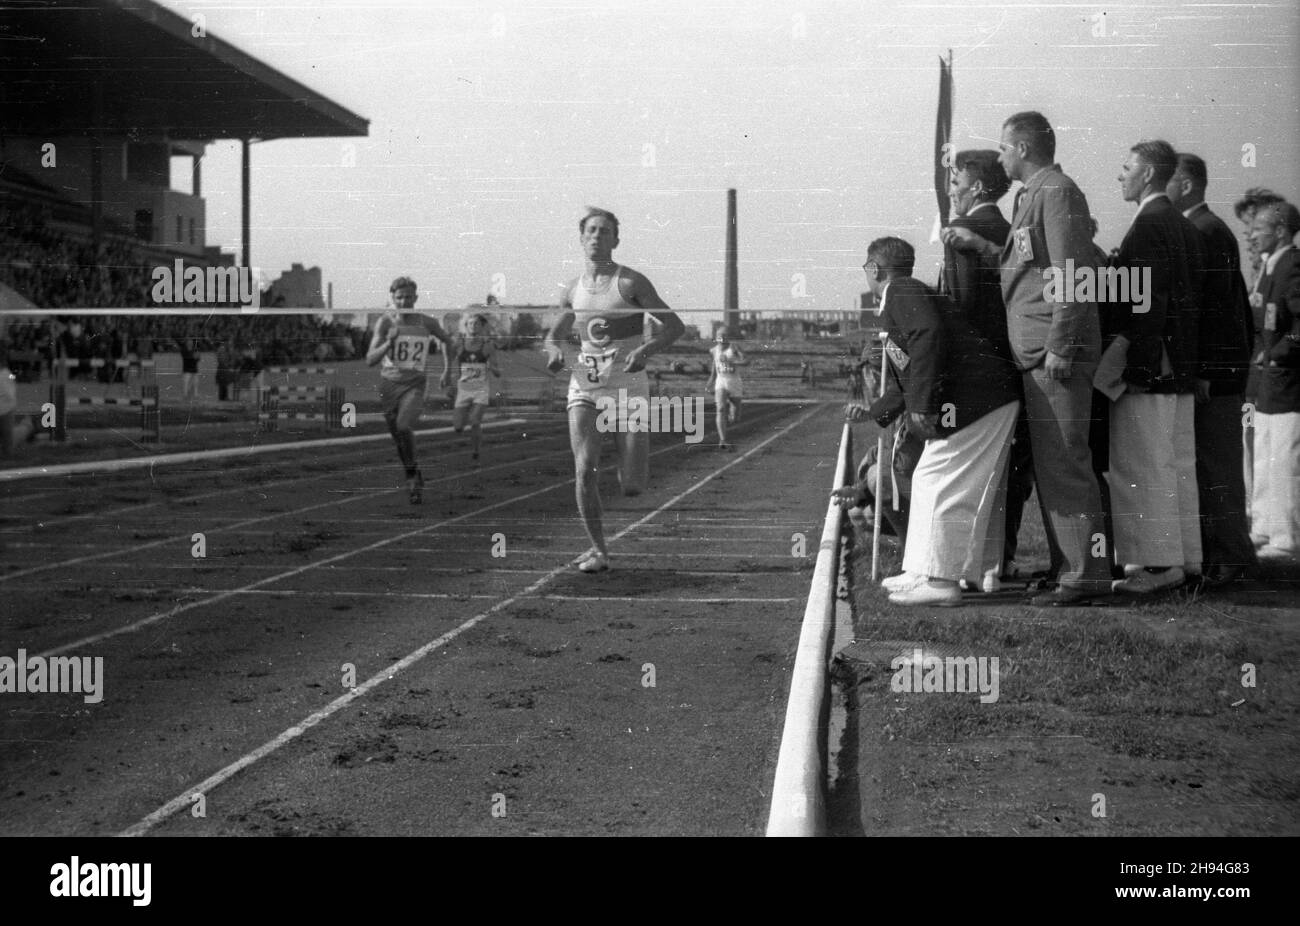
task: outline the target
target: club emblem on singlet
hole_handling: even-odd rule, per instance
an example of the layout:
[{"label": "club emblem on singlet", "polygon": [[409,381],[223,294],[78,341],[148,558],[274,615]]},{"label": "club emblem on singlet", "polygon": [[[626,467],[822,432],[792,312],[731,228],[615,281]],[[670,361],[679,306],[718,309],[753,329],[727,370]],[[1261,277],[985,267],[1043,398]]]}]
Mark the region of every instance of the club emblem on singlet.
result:
[{"label": "club emblem on singlet", "polygon": [[602,317],[596,317],[589,320],[587,324],[587,340],[592,344],[599,347],[605,346],[612,340],[609,330],[609,325],[606,319]]}]

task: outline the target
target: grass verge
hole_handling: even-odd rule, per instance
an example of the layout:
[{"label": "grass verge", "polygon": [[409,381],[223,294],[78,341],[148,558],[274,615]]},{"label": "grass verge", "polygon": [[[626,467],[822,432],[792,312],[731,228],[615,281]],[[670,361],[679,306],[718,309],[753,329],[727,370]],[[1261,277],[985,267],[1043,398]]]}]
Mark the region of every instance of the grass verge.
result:
[{"label": "grass verge", "polygon": [[[904,608],[888,604],[886,592],[870,582],[870,542],[851,553],[856,640],[837,656],[833,673],[852,713],[830,806],[834,833],[894,835],[1294,835],[1300,832],[1300,753],[1296,740],[1300,697],[1300,569],[1272,569],[1259,581],[1208,595],[1177,591],[1147,602],[1116,599],[1104,607],[1046,609],[1030,607],[1024,592],[968,596],[962,609]],[[984,703],[977,692],[897,691],[906,667],[894,660],[920,647],[926,656],[998,658],[998,700]],[[1030,558],[1047,564],[1040,521],[1027,513],[1024,535]],[[883,576],[899,570],[891,547]]]}]

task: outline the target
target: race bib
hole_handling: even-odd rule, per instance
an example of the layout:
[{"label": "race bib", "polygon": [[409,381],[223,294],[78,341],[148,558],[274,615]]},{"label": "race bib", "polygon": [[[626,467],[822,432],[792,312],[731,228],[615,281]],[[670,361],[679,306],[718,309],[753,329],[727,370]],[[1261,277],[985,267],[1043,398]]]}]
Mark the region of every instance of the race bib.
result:
[{"label": "race bib", "polygon": [[428,345],[428,336],[423,336],[402,334],[395,339],[392,348],[391,359],[394,366],[399,370],[414,371],[424,371]]},{"label": "race bib", "polygon": [[609,380],[618,351],[612,350],[606,352],[595,354],[583,352],[578,355],[579,365],[575,373],[579,383],[588,388],[606,385]]},{"label": "race bib", "polygon": [[477,365],[461,364],[460,382],[465,383],[481,381],[485,379],[485,367],[481,365]]}]

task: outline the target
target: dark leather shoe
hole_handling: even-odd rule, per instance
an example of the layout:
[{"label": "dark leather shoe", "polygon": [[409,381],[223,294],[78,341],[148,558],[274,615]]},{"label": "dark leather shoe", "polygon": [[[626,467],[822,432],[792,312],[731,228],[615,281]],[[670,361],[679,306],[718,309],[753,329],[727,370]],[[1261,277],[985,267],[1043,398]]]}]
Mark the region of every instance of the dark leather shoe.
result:
[{"label": "dark leather shoe", "polygon": [[1205,586],[1209,588],[1220,588],[1248,578],[1248,568],[1242,565],[1230,566],[1215,566],[1205,578]]},{"label": "dark leather shoe", "polygon": [[1095,599],[1106,596],[1110,592],[1100,591],[1093,591],[1065,586],[1059,586],[1055,589],[1035,596],[1031,599],[1030,604],[1036,607],[1076,607],[1089,606]]}]

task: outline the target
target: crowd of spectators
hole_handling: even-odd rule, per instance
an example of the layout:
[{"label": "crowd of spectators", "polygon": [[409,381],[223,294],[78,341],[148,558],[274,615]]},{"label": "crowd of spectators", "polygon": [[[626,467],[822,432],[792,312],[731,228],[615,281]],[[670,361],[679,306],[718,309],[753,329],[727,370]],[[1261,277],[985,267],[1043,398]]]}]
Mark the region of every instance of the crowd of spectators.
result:
[{"label": "crowd of spectators", "polygon": [[[857,483],[835,490],[836,501],[851,508],[883,505],[902,542],[902,572],[881,582],[894,605],[961,606],[962,590],[996,592],[1007,582],[1042,579],[1032,606],[1083,606],[1113,593],[1142,596],[1183,587],[1198,592],[1270,575],[1263,566],[1300,564],[1300,257],[1300,209],[1269,190],[1254,188],[1234,204],[1253,264],[1248,287],[1235,235],[1206,203],[1209,169],[1202,158],[1155,139],[1132,145],[1117,177],[1119,197],[1137,207],[1119,247],[1108,254],[1097,245],[1086,196],[1056,162],[1056,134],[1043,114],[1027,110],[1005,120],[998,148],[957,152],[949,179],[953,218],[940,234],[945,246],[940,294],[914,278],[915,249],[900,237],[873,240],[863,268],[881,309],[885,389],[870,405],[851,403],[849,417],[892,429],[883,446],[916,436],[921,450],[864,460]],[[1016,538],[1030,493],[1037,493],[1048,545],[1049,569],[1039,577],[1015,567]],[[1015,180],[1021,183],[1008,222],[997,205]]]},{"label": "crowd of spectators", "polygon": [[[73,314],[0,320],[0,345],[7,350],[13,374],[21,381],[34,381],[52,373],[54,361],[62,357],[83,361],[68,370],[71,378],[95,376],[107,381],[121,374],[113,364],[91,365],[90,360],[121,360],[133,355],[143,359],[159,352],[175,351],[193,355],[205,351],[226,352],[239,370],[257,372],[262,366],[348,359],[363,353],[366,333],[339,322],[323,322],[311,316],[264,316],[198,315],[190,316],[161,315],[155,319],[137,314],[114,316]],[[52,224],[39,206],[0,199],[0,281],[40,309],[138,307],[149,306],[150,266],[137,247],[122,235],[105,234],[99,248]]]}]

